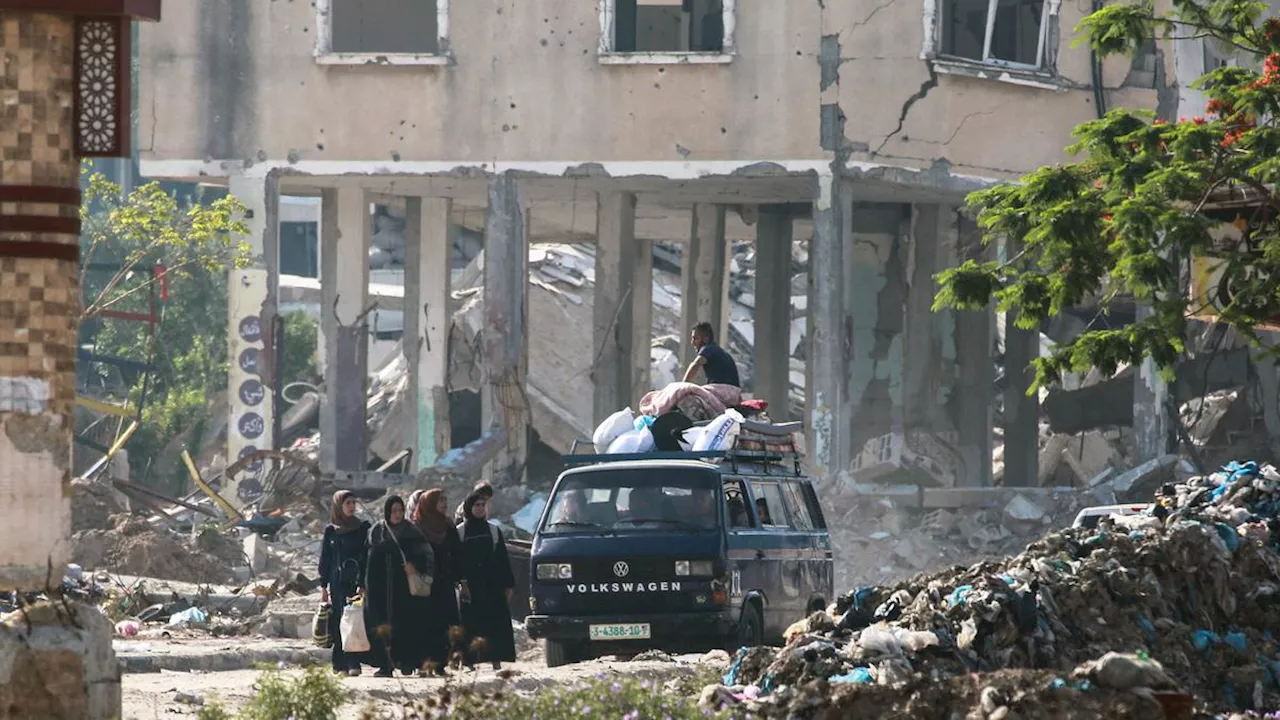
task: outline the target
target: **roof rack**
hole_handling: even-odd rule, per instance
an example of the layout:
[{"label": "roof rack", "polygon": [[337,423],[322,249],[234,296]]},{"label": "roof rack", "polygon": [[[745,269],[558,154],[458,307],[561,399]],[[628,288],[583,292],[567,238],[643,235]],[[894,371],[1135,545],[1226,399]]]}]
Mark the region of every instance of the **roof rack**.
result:
[{"label": "roof rack", "polygon": [[570,453],[562,458],[567,467],[620,462],[656,460],[706,460],[723,458],[735,474],[739,472],[739,463],[759,464],[765,474],[770,474],[771,467],[784,465],[790,460],[791,470],[795,476],[801,476],[803,458],[792,440],[792,434],[802,428],[802,423],[791,423],[776,425],[748,421],[742,423],[736,445],[727,451],[626,453],[622,454],[576,454],[580,443],[590,446],[592,442],[585,440],[574,440]]}]

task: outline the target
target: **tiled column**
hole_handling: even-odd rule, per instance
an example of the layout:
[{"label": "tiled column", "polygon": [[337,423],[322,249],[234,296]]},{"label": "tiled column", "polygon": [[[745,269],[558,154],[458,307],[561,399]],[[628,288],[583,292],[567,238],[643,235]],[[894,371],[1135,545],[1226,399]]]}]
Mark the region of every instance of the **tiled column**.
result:
[{"label": "tiled column", "polygon": [[0,588],[44,588],[51,568],[60,569],[67,560],[63,539],[69,534],[75,350],[79,302],[77,283],[79,179],[72,112],[74,23],[73,17],[0,10],[0,521],[6,540],[0,544]]}]

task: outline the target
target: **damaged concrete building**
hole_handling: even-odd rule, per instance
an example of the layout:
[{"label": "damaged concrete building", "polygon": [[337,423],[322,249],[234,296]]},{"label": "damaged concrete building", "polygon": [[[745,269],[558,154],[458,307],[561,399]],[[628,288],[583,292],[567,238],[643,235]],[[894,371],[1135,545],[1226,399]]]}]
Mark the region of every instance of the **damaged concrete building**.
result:
[{"label": "damaged concrete building", "polygon": [[[1063,159],[1072,127],[1116,105],[1176,114],[1175,62],[1163,46],[1103,62],[1070,40],[1087,7],[1050,0],[935,0],[871,3],[698,0],[253,1],[206,0],[167,7],[162,24],[141,29],[139,127],[142,172],[149,177],[224,184],[250,207],[256,263],[231,277],[229,458],[275,444],[271,393],[272,317],[280,311],[280,197],[319,197],[319,289],[325,352],[320,461],[328,471],[362,471],[367,461],[366,387],[372,205],[392,208],[403,224],[403,349],[410,397],[403,440],[422,469],[453,447],[449,415],[450,353],[464,337],[477,354],[484,427],[502,427],[508,443],[492,468],[497,478],[523,475],[531,421],[561,413],[552,448],[652,389],[655,305],[654,249],[676,244],[680,251],[678,338],[703,319],[731,337],[730,244],[754,242],[750,359],[750,392],[789,415],[793,383],[807,429],[812,473],[979,488],[992,483],[995,317],[990,313],[932,313],[936,271],[985,252],[972,221],[959,212],[966,193]],[[1005,484],[1037,483],[1038,401],[1024,392],[1030,376],[1018,370],[1003,383]],[[1011,328],[1002,347],[1006,366],[1021,369],[1038,353],[1040,334]],[[460,227],[484,246],[463,288],[452,287]],[[562,264],[544,263],[544,278],[528,270],[547,254],[577,257],[567,278]],[[479,312],[461,330],[452,310],[476,294]],[[556,350],[534,364],[527,349],[540,340]]]}]

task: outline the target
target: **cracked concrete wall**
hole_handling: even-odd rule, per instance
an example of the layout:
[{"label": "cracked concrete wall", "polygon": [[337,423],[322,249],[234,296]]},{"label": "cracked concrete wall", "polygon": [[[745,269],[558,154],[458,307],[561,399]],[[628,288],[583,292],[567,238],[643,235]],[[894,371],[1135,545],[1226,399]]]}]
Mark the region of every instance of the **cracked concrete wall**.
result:
[{"label": "cracked concrete wall", "polygon": [[432,160],[623,160],[822,159],[818,138],[816,63],[820,7],[812,1],[740,4],[736,27],[737,55],[730,64],[644,65],[600,65],[597,55],[600,37],[599,3],[556,0],[488,0],[450,4],[452,64],[444,66],[339,66],[318,64],[313,56],[317,19],[313,3],[205,0],[167,5],[161,22],[141,27],[138,143],[144,159]]},{"label": "cracked concrete wall", "polygon": [[[880,0],[872,4],[826,2],[822,15],[822,35],[829,39],[822,47],[839,45],[838,92],[833,99],[844,118],[842,150],[854,161],[873,162],[927,169],[944,160],[952,174],[1012,178],[1040,166],[1068,159],[1064,149],[1076,124],[1096,118],[1088,47],[1072,47],[1073,29],[1089,10],[1088,2],[1062,3],[1058,24],[1056,68],[1068,89],[1063,91],[1013,84],[995,79],[938,73],[930,62],[919,59],[925,44],[925,13],[932,7],[936,15],[942,0]],[[1121,87],[1131,68],[1131,59],[1119,56],[1103,63],[1103,82],[1109,107],[1157,108],[1162,90]],[[1170,50],[1159,55],[1165,67],[1160,79],[1174,77]],[[824,117],[837,115],[837,111],[825,109]]]}]

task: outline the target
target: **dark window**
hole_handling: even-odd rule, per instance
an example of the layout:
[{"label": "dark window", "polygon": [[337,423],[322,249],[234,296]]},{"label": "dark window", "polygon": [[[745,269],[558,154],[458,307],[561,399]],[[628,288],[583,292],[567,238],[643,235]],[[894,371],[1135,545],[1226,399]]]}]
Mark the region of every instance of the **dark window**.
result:
[{"label": "dark window", "polygon": [[803,494],[800,484],[795,482],[787,482],[781,484],[784,499],[787,504],[788,511],[792,520],[792,527],[799,530],[808,531],[815,527]]},{"label": "dark window", "polygon": [[723,48],[723,5],[721,0],[615,0],[615,27],[614,48],[615,52],[721,52]]},{"label": "dark window", "polygon": [[602,531],[709,531],[719,528],[720,481],[717,471],[667,467],[650,469],[605,469],[573,474],[564,478],[549,502],[550,511],[541,530],[543,534]]},{"label": "dark window", "polygon": [[760,525],[764,527],[779,527],[784,528],[790,526],[781,489],[777,482],[752,482],[752,493],[755,499],[755,509]]},{"label": "dark window", "polygon": [[318,224],[313,222],[281,222],[279,227],[280,243],[280,274],[315,278],[319,276],[318,257]]},{"label": "dark window", "polygon": [[[1041,36],[1044,31],[1047,42],[1049,28],[1041,28],[1045,8],[1043,0],[946,0],[943,13],[942,52],[946,55],[983,62],[1010,63],[1035,67],[1043,67],[1045,53],[1041,52]],[[991,37],[989,55],[984,53],[989,28]],[[990,11],[993,6],[995,11],[993,17]]]},{"label": "dark window", "polygon": [[724,491],[730,527],[748,529],[754,527],[752,516],[748,509],[748,500],[742,480],[725,480],[724,485]]},{"label": "dark window", "polygon": [[436,54],[439,48],[436,0],[331,0],[330,24],[331,28],[331,51],[335,53],[393,53]]}]

